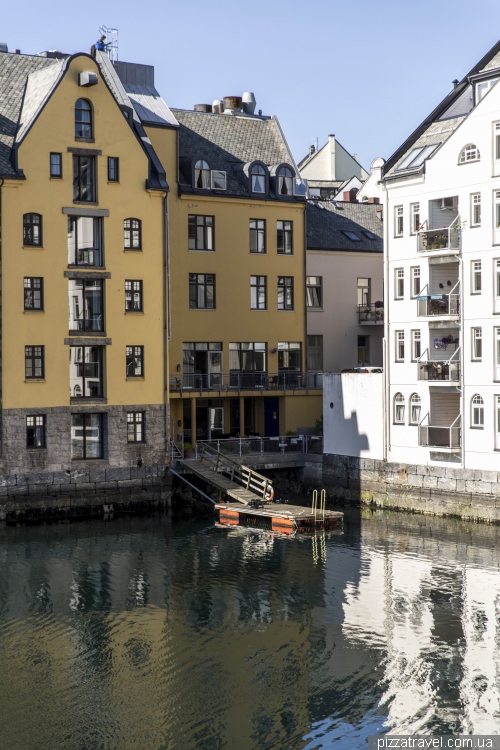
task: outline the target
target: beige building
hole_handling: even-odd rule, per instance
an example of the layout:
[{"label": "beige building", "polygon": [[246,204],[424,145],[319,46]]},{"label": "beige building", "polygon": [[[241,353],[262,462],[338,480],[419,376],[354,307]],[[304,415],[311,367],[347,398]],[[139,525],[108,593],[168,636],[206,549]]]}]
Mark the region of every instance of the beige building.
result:
[{"label": "beige building", "polygon": [[382,367],[383,309],[383,269],[382,208],[379,204],[320,200],[308,200],[306,216],[307,227],[306,290],[307,312],[307,366],[309,371],[339,372],[343,369],[366,365]]}]

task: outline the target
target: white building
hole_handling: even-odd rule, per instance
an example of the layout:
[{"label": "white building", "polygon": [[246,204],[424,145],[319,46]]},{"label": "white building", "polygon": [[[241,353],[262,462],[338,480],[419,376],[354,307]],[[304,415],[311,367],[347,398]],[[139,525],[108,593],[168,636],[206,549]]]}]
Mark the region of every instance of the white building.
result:
[{"label": "white building", "polygon": [[385,323],[386,460],[414,464],[448,464],[470,469],[500,469],[500,268],[500,84],[500,41],[454,88],[443,101],[382,167],[382,186],[385,191]]},{"label": "white building", "polygon": [[352,155],[340,144],[334,135],[329,135],[328,140],[319,150],[314,146],[310,147],[309,154],[298,163],[298,168],[302,177],[308,180],[309,194],[313,197],[343,200],[344,193],[353,190],[357,192],[368,177],[368,174],[359,163],[356,154]]}]

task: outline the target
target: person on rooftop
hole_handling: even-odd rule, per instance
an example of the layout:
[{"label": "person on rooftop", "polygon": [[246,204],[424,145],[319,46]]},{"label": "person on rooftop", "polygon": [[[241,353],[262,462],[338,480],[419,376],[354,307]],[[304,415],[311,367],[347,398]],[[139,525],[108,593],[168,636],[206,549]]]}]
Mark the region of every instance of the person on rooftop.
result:
[{"label": "person on rooftop", "polygon": [[102,35],[96,43],[95,45],[95,49],[97,50],[104,51],[105,49],[105,44],[104,42],[106,38],[106,35]]}]

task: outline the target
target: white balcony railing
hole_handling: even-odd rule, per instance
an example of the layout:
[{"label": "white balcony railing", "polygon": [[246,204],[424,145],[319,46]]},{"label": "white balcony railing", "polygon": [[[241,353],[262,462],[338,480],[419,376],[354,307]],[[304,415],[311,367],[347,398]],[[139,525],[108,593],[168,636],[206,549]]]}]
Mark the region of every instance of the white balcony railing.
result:
[{"label": "white balcony railing", "polygon": [[429,351],[426,349],[417,362],[418,368],[418,380],[421,381],[451,383],[460,381],[461,364],[460,357],[460,345],[448,360],[431,360],[429,357]]},{"label": "white balcony railing", "polygon": [[429,414],[427,414],[419,425],[419,446],[443,449],[460,449],[461,445],[461,414],[458,415],[450,426],[433,425],[429,423]]},{"label": "white balcony railing", "polygon": [[426,289],[428,292],[428,286],[427,284],[417,298],[417,313],[418,317],[457,317],[460,312],[460,283],[458,280],[449,293],[431,294],[425,294]]},{"label": "white balcony railing", "polygon": [[461,229],[460,218],[458,215],[450,226],[437,229],[424,228],[419,230],[417,234],[419,252],[425,252],[441,250],[460,250],[461,246]]}]

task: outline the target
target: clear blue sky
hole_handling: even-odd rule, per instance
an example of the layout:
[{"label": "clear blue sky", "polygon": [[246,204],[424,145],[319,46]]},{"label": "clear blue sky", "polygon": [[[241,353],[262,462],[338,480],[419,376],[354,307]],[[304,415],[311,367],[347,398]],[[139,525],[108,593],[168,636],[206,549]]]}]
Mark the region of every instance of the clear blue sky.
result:
[{"label": "clear blue sky", "polygon": [[0,40],[29,54],[56,48],[65,52],[88,51],[96,38],[99,24],[119,28],[119,59],[155,65],[156,86],[169,105],[184,108],[248,90],[253,91],[264,114],[277,114],[296,159],[302,158],[317,136],[322,144],[330,132],[352,153],[356,152],[366,169],[375,156],[388,157],[447,93],[454,78],[460,79],[500,38],[500,0],[337,0],[308,2],[296,0],[193,0],[177,2],[170,0],[87,0],[83,3],[55,0],[19,0],[2,4]]}]

